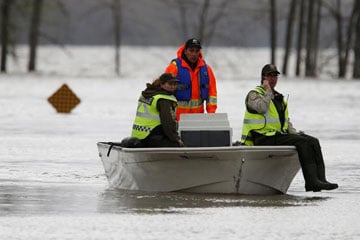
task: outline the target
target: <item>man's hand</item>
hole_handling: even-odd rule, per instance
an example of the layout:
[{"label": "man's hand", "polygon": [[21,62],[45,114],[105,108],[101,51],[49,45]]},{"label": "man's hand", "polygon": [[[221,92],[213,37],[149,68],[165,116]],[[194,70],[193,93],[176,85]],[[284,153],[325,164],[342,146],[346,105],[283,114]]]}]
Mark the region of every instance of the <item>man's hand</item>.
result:
[{"label": "man's hand", "polygon": [[262,84],[262,86],[266,91],[270,89],[271,89],[271,87],[268,81],[269,80],[264,80]]}]

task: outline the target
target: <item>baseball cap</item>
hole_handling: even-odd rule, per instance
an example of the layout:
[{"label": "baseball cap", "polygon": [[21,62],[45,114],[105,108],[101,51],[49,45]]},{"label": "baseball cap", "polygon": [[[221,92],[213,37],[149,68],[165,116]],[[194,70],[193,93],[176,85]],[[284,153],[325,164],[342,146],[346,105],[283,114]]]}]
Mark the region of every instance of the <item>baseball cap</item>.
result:
[{"label": "baseball cap", "polygon": [[177,80],[176,78],[173,74],[169,73],[163,73],[160,77],[160,81],[161,83],[172,82],[179,82],[178,78]]},{"label": "baseball cap", "polygon": [[277,67],[273,64],[267,64],[262,68],[262,72],[261,73],[263,76],[267,74],[274,73],[280,74],[280,73],[277,69]]},{"label": "baseball cap", "polygon": [[201,44],[199,40],[195,38],[190,38],[192,39],[187,40],[185,44],[185,48],[188,49],[186,48],[196,47],[200,49],[202,48],[201,45]]}]

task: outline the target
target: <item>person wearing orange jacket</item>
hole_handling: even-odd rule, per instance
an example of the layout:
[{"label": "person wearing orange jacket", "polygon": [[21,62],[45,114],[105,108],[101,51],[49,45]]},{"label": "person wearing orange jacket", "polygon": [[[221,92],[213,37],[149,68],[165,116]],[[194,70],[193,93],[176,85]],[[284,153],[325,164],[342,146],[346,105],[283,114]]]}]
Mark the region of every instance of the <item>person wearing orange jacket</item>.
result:
[{"label": "person wearing orange jacket", "polygon": [[211,67],[204,61],[201,50],[201,44],[199,40],[195,38],[193,38],[186,41],[177,51],[177,58],[172,60],[165,70],[166,73],[171,73],[180,81],[177,85],[175,93],[178,103],[176,114],[176,120],[179,121],[181,114],[190,113],[204,113],[204,103],[206,100],[206,113],[215,113],[217,108],[217,96],[216,79]]}]

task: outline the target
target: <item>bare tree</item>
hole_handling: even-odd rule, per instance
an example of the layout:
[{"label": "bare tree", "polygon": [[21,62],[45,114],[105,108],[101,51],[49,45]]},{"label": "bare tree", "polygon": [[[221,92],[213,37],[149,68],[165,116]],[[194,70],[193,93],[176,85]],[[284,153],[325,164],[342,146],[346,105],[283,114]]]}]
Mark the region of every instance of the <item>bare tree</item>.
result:
[{"label": "bare tree", "polygon": [[341,78],[345,77],[345,59],[343,54],[344,52],[343,33],[343,18],[341,12],[341,2],[342,1],[338,0],[336,2],[336,11],[334,8],[332,12],[336,20],[337,26],[337,38],[338,58],[338,64],[339,72],[338,76]]},{"label": "bare tree", "polygon": [[1,3],[1,72],[6,72],[7,63],[7,59],[9,42],[9,33],[10,17],[10,13],[13,1],[11,0],[3,0]]},{"label": "bare tree", "polygon": [[306,46],[306,50],[305,75],[308,77],[316,77],[317,55],[317,45],[319,26],[320,17],[319,15],[320,11],[317,9],[321,7],[320,6],[319,0],[309,0],[307,16],[307,25]]},{"label": "bare tree", "polygon": [[227,6],[232,0],[224,0],[216,5],[218,6],[212,5],[210,0],[204,0],[204,1],[200,9],[200,11],[198,15],[199,16],[197,30],[194,32],[197,32],[197,37],[201,40],[205,42],[209,45],[216,31],[216,27],[219,22],[223,17],[225,13]]},{"label": "bare tree", "polygon": [[[353,6],[346,29],[346,22],[344,21],[345,17],[342,12],[343,4],[341,0],[336,0],[336,5],[332,6],[328,1],[322,1],[325,7],[330,13],[334,18],[336,22],[336,31],[337,35],[336,39],[338,56],[338,78],[345,78],[346,76],[348,66],[349,62],[349,55],[354,39],[353,33],[355,32],[356,22],[356,5],[358,1],[355,0]],[[345,37],[344,34],[345,30],[346,32]]]},{"label": "bare tree", "polygon": [[297,0],[292,0],[290,6],[290,8],[288,16],[286,33],[285,46],[284,58],[283,62],[282,73],[285,75],[287,75],[287,69],[288,61],[290,54],[292,43],[293,30],[295,18],[296,14],[295,15],[297,4]]},{"label": "bare tree", "polygon": [[112,9],[113,20],[114,28],[114,37],[115,55],[115,71],[117,75],[120,75],[120,55],[121,35],[121,0],[113,0],[111,9]]},{"label": "bare tree", "polygon": [[312,54],[311,54],[314,50],[313,43],[312,38],[313,40],[313,26],[314,28],[313,19],[314,15],[313,11],[314,7],[314,1],[312,0],[308,0],[309,5],[308,3],[307,15],[308,13],[307,19],[307,23],[306,28],[307,32],[306,39],[306,63],[305,75],[308,76],[315,76],[315,70],[313,62]]},{"label": "bare tree", "polygon": [[313,55],[315,68],[317,68],[317,62],[319,50],[319,40],[321,24],[321,17],[322,1],[320,0],[318,0],[315,8],[315,14],[316,12],[315,18],[316,16],[314,25],[315,27],[314,37],[313,39],[314,51]]},{"label": "bare tree", "polygon": [[[203,42],[205,42],[209,45],[216,31],[217,24],[223,19],[226,9],[229,4],[235,0],[228,0],[216,1],[204,0],[200,4],[198,0],[175,0],[176,7],[179,11],[180,15],[179,21],[180,21],[181,34],[186,36],[192,32],[194,32],[195,36]],[[172,4],[169,0],[164,0],[164,4],[171,5]],[[190,20],[195,19],[195,24]],[[189,26],[194,26],[194,28],[189,28]],[[195,12],[194,13],[194,9],[199,11]],[[191,16],[194,15],[195,17]]]},{"label": "bare tree", "polygon": [[45,4],[55,4],[56,8],[59,9],[66,17],[67,13],[64,3],[63,5],[60,0],[53,1],[49,1],[45,2],[42,0],[33,0],[33,1],[30,7],[32,7],[31,12],[30,22],[29,35],[29,54],[28,71],[31,72],[36,71],[36,67],[37,53],[40,37],[41,37],[49,42],[59,45],[64,48],[64,45],[55,38],[41,31],[40,26],[42,25],[42,21],[43,9]]},{"label": "bare tree", "polygon": [[357,20],[356,21],[356,37],[354,47],[354,59],[353,74],[353,78],[358,79],[360,78],[360,4],[359,0],[356,0],[355,7],[355,15]]},{"label": "bare tree", "polygon": [[186,37],[188,34],[188,30],[186,18],[187,12],[187,8],[185,4],[183,3],[186,1],[182,0],[176,0],[176,3],[178,7],[180,15],[180,22],[181,20],[180,26],[182,30],[181,29],[182,35],[183,33]]},{"label": "bare tree", "polygon": [[220,3],[217,8],[213,9],[215,10],[211,18],[209,18],[206,25],[208,25],[208,31],[206,31],[203,37],[207,40],[207,44],[209,45],[216,31],[217,24],[221,21],[225,14],[225,10],[232,0],[223,0],[223,2],[220,2]]},{"label": "bare tree", "polygon": [[43,0],[34,0],[33,3],[33,8],[31,20],[30,25],[29,40],[30,54],[29,56],[28,71],[35,71],[36,69],[36,57],[38,42],[39,33],[39,29],[41,21],[41,15],[43,4]]},{"label": "bare tree", "polygon": [[[356,0],[354,2],[353,8],[348,25],[346,37],[345,48],[345,53],[338,57],[343,59],[339,60],[342,64],[339,68],[339,77],[345,77],[346,75],[348,65],[349,61],[349,54],[352,47],[353,41],[354,43],[353,33],[355,33],[359,30],[356,31],[356,18],[359,18],[360,12],[360,2]],[[356,44],[360,44],[359,43],[360,38],[357,39],[359,40],[355,41],[355,46],[356,48]]]},{"label": "bare tree", "polygon": [[197,6],[194,1],[195,0],[162,0],[161,2],[169,8],[171,9],[175,9],[178,11],[179,15],[178,17],[172,18],[170,19],[171,23],[172,24],[176,26],[175,28],[179,30],[176,32],[179,38],[183,40],[184,36],[189,36],[190,32],[189,26],[191,21],[192,23],[194,18],[190,18],[188,17],[193,15],[190,12],[194,10],[194,6]]},{"label": "bare tree", "polygon": [[112,31],[114,35],[114,48],[115,52],[114,57],[114,65],[115,73],[118,75],[122,74],[121,73],[121,68],[120,70],[121,60],[120,50],[121,44],[121,36],[122,28],[121,30],[122,16],[122,1],[120,0],[109,0],[107,1],[99,0],[94,4],[96,5],[91,6],[81,18],[82,18],[100,11],[106,9],[111,11],[112,19],[113,26]]},{"label": "bare tree", "polygon": [[271,63],[276,64],[276,51],[277,33],[277,17],[276,4],[276,0],[270,0],[270,34],[271,52]]},{"label": "bare tree", "polygon": [[300,76],[301,72],[302,52],[304,38],[304,34],[305,24],[305,17],[306,1],[304,0],[300,0],[301,3],[299,11],[298,31],[297,42],[297,48],[295,74],[296,76]]},{"label": "bare tree", "polygon": [[[60,44],[55,37],[53,38],[45,33],[40,31],[41,18],[43,5],[43,0],[37,1],[38,0],[30,1],[19,1],[3,0],[1,3],[2,7],[8,4],[10,4],[5,7],[9,8],[9,10],[1,9],[6,12],[1,17],[8,16],[0,22],[2,22],[1,31],[6,31],[2,35],[2,44],[3,48],[2,55],[3,53],[2,60],[3,67],[5,70],[6,62],[6,55],[11,54],[15,61],[17,59],[16,52],[15,52],[17,40],[17,33],[22,26],[20,22],[25,20],[27,23],[30,14],[30,26],[25,29],[29,29],[28,35],[29,47],[29,52],[28,71],[36,71],[36,52],[37,50],[39,37],[42,37],[52,43]],[[67,12],[64,6],[60,1],[56,0],[50,2],[58,5],[56,6],[61,10],[63,14],[66,14]],[[9,31],[9,26],[11,26],[11,31]],[[11,16],[10,13],[10,6],[11,4]]]},{"label": "bare tree", "polygon": [[199,15],[199,26],[197,36],[200,39],[204,39],[205,37],[205,33],[206,21],[208,16],[210,5],[210,0],[204,0],[201,11]]}]

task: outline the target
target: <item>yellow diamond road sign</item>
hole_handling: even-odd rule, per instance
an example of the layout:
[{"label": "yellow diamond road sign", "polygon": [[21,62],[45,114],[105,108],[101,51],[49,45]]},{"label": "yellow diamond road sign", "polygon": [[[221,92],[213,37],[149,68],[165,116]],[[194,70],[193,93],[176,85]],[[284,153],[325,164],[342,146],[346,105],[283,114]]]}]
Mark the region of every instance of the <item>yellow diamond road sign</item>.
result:
[{"label": "yellow diamond road sign", "polygon": [[60,113],[70,113],[73,108],[77,106],[80,102],[80,100],[75,94],[68,86],[67,84],[63,84],[55,93],[48,98],[48,102]]}]

